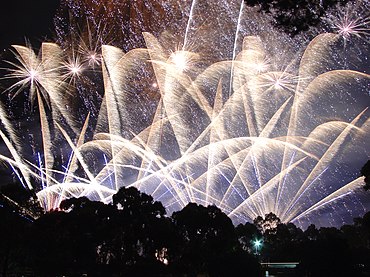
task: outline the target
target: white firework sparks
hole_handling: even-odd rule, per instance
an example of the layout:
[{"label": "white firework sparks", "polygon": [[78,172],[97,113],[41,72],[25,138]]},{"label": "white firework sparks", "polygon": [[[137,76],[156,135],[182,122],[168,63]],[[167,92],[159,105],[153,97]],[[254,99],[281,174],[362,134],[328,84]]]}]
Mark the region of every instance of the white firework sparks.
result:
[{"label": "white firework sparks", "polygon": [[[30,188],[36,190],[43,207],[47,210],[56,208],[64,198],[84,196],[107,202],[120,186],[134,186],[160,200],[169,211],[179,210],[191,201],[205,205],[216,204],[236,222],[252,220],[257,216],[273,212],[284,222],[292,221],[304,225],[314,217],[327,213],[360,213],[365,209],[359,204],[356,211],[338,208],[346,201],[357,201],[362,179],[343,173],[338,180],[335,174],[347,161],[349,153],[354,153],[360,158],[366,159],[366,148],[369,136],[368,86],[370,76],[362,72],[346,69],[330,70],[331,47],[338,38],[336,34],[321,34],[311,41],[297,63],[284,60],[275,53],[269,54],[270,38],[247,35],[241,43],[237,38],[248,27],[242,26],[245,9],[230,4],[228,14],[230,22],[217,25],[218,30],[208,29],[207,20],[223,6],[218,5],[199,14],[202,7],[194,0],[190,6],[192,25],[199,19],[203,29],[194,35],[206,37],[198,41],[192,38],[191,23],[183,27],[187,49],[177,50],[165,48],[169,43],[148,33],[144,33],[146,48],[137,48],[125,53],[116,47],[105,45],[99,47],[76,39],[80,46],[71,50],[69,59],[57,44],[45,43],[39,56],[27,47],[15,46],[17,60],[9,77],[19,79],[9,90],[17,94],[17,88],[30,89],[31,96],[38,99],[42,147],[35,163],[6,135],[16,136],[10,122],[1,117],[8,133],[0,133],[10,152],[8,156],[0,155],[1,159],[11,164]],[[103,100],[96,102],[87,95],[82,96],[71,92],[71,86],[81,86],[80,79],[86,78],[89,70],[101,75]],[[349,21],[342,29],[342,37],[362,32],[358,22]],[[86,101],[98,106],[99,114],[95,115],[78,106]],[[189,45],[205,52],[195,53],[189,51]],[[222,41],[222,47],[216,45],[212,39]],[[233,34],[226,40],[221,34]],[[220,59],[228,54],[232,60]],[[225,28],[235,28],[239,31],[229,31]],[[164,35],[176,41],[176,36]],[[44,103],[48,104],[50,111],[46,110]]]}]

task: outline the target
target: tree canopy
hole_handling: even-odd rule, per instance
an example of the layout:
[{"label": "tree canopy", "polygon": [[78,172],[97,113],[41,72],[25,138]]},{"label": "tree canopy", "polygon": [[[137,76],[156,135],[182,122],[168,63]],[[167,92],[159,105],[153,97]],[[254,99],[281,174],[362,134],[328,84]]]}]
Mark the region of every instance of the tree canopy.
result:
[{"label": "tree canopy", "polygon": [[[152,197],[133,188],[121,188],[113,197],[112,203],[108,204],[90,200],[85,197],[68,199],[62,202],[58,210],[47,212],[34,221],[10,205],[0,204],[0,231],[3,238],[0,243],[0,257],[2,276],[18,274],[37,276],[197,276],[239,276],[246,271],[251,276],[261,276],[262,272],[260,261],[281,262],[299,261],[299,265],[294,272],[295,276],[320,276],[324,272],[326,276],[354,276],[358,273],[370,271],[370,212],[359,218],[354,219],[354,225],[345,225],[340,228],[316,228],[313,224],[303,231],[292,223],[283,223],[273,212],[255,219],[253,223],[240,224],[235,227],[229,217],[216,206],[205,207],[199,204],[191,203],[169,216],[161,203],[154,201]],[[361,269],[355,266],[362,263]],[[342,264],[338,271],[338,263]]]},{"label": "tree canopy", "polygon": [[361,172],[361,176],[362,176],[366,177],[364,179],[365,184],[364,187],[365,190],[369,190],[370,188],[370,160],[368,160],[364,166],[362,168],[360,172]]},{"label": "tree canopy", "polygon": [[245,3],[250,6],[256,6],[260,7],[260,11],[271,14],[274,20],[273,24],[292,36],[294,36],[303,31],[307,31],[310,27],[315,26],[320,22],[322,17],[328,9],[336,5],[343,5],[349,1],[347,0],[279,0],[245,0]]}]

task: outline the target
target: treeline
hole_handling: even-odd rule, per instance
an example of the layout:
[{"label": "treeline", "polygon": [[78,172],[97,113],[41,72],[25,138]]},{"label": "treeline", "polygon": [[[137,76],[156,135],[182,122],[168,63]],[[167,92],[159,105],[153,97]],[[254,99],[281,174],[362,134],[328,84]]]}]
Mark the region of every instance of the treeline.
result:
[{"label": "treeline", "polygon": [[365,274],[370,271],[370,213],[365,214],[363,218],[356,218],[353,225],[346,225],[339,228],[316,228],[313,224],[304,231],[291,223],[284,224],[272,213],[263,217],[257,217],[254,222],[234,226],[230,219],[218,208],[214,206],[205,207],[192,203],[168,217],[162,203],[153,201],[152,197],[133,188],[121,188],[114,196],[111,204],[92,201],[86,198],[74,198],[62,201],[60,209],[41,215],[37,220],[33,220],[2,198],[0,209],[0,230],[1,234],[0,247],[1,276],[135,276],[266,276],[260,264],[261,261],[270,262],[299,262],[298,268],[288,276],[370,276]]},{"label": "treeline", "polygon": [[249,6],[258,6],[260,11],[269,14],[271,14],[274,20],[271,24],[292,36],[294,36],[302,32],[308,31],[312,27],[316,26],[321,22],[323,17],[327,11],[337,6],[337,8],[343,8],[350,0],[245,0],[244,2]]}]

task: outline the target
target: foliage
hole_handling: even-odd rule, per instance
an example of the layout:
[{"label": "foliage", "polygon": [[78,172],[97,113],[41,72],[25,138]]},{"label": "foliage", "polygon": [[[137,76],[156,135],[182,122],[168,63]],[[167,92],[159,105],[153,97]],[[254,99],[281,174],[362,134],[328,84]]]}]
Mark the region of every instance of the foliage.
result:
[{"label": "foliage", "polygon": [[292,36],[294,36],[303,31],[307,31],[312,26],[316,26],[320,21],[326,10],[335,5],[338,4],[344,5],[349,0],[323,0],[325,1],[314,0],[245,0],[245,3],[250,6],[258,5],[261,12],[265,12],[271,14],[275,20],[274,25]]},{"label": "foliage", "polygon": [[254,249],[254,244],[253,242],[257,240],[260,241],[262,240],[262,234],[261,232],[256,225],[248,222],[244,223],[246,224],[239,224],[235,229],[238,240],[239,245],[243,251],[245,251],[249,253],[253,253]]},{"label": "foliage", "polygon": [[173,261],[175,267],[180,269],[180,271],[186,272],[192,276],[196,276],[202,273],[209,272],[213,265],[220,256],[221,252],[223,256],[230,256],[236,245],[236,238],[233,225],[230,219],[220,209],[215,206],[204,207],[194,203],[190,203],[179,212],[175,212],[172,216],[176,232],[178,243],[174,252],[176,254]]},{"label": "foliage", "polygon": [[0,234],[1,238],[0,243],[0,276],[7,276],[9,273],[14,272],[24,273],[27,269],[27,254],[24,245],[26,241],[23,235],[25,234],[28,227],[31,224],[27,218],[17,212],[12,206],[8,206],[4,203],[0,203]]},{"label": "foliage", "polygon": [[34,219],[40,216],[43,212],[42,208],[41,208],[34,191],[26,190],[22,187],[20,183],[8,183],[10,184],[0,186],[0,204],[14,210],[18,213],[30,220]]},{"label": "foliage", "polygon": [[[282,262],[300,261],[294,276],[344,276],[353,276],[370,270],[370,212],[359,218],[354,218],[354,225],[345,225],[340,228],[317,228],[312,224],[304,231],[290,223],[285,224],[273,213],[255,219],[254,223],[241,224],[235,227],[228,216],[215,206],[205,207],[192,202],[181,210],[168,217],[161,203],[153,201],[152,197],[133,188],[121,188],[113,197],[113,204],[91,201],[85,197],[68,199],[61,203],[59,210],[49,212],[32,221],[10,204],[3,202],[0,207],[0,229],[2,237],[7,239],[0,241],[1,267],[2,275],[31,273],[37,276],[141,276],[197,276],[201,275],[213,277],[232,276],[240,276],[240,272],[248,272],[249,276],[261,276],[262,270],[259,261]],[[254,243],[257,239],[262,242],[257,252]]]},{"label": "foliage", "polygon": [[263,218],[260,216],[259,216],[254,219],[254,223],[260,231],[264,233],[265,234],[272,234],[276,233],[277,227],[281,222],[280,220],[274,213],[270,212],[270,213],[265,215],[265,218]]},{"label": "foliage", "polygon": [[361,171],[361,176],[362,176],[366,177],[364,179],[365,184],[364,188],[365,190],[369,190],[370,188],[370,160],[368,160],[366,164],[362,167],[360,173]]}]

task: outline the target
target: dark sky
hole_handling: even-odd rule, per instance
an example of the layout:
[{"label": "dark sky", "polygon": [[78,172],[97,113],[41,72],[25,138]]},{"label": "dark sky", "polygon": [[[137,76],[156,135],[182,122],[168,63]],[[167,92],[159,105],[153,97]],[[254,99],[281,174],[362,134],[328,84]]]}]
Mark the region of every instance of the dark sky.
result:
[{"label": "dark sky", "polygon": [[2,0],[0,7],[0,44],[1,50],[8,48],[12,44],[25,44],[25,38],[30,40],[32,44],[38,43],[46,37],[50,38],[53,27],[53,17],[57,8],[58,8],[60,0]]},{"label": "dark sky", "polygon": [[[53,20],[56,10],[59,6],[60,0],[2,0],[0,6],[0,54],[10,48],[12,44],[17,44],[24,45],[27,38],[36,48],[41,41],[52,36],[53,24]],[[8,168],[0,166],[0,175],[4,184],[10,182],[10,176],[8,176]],[[0,148],[0,152],[2,152],[3,148]]]}]

